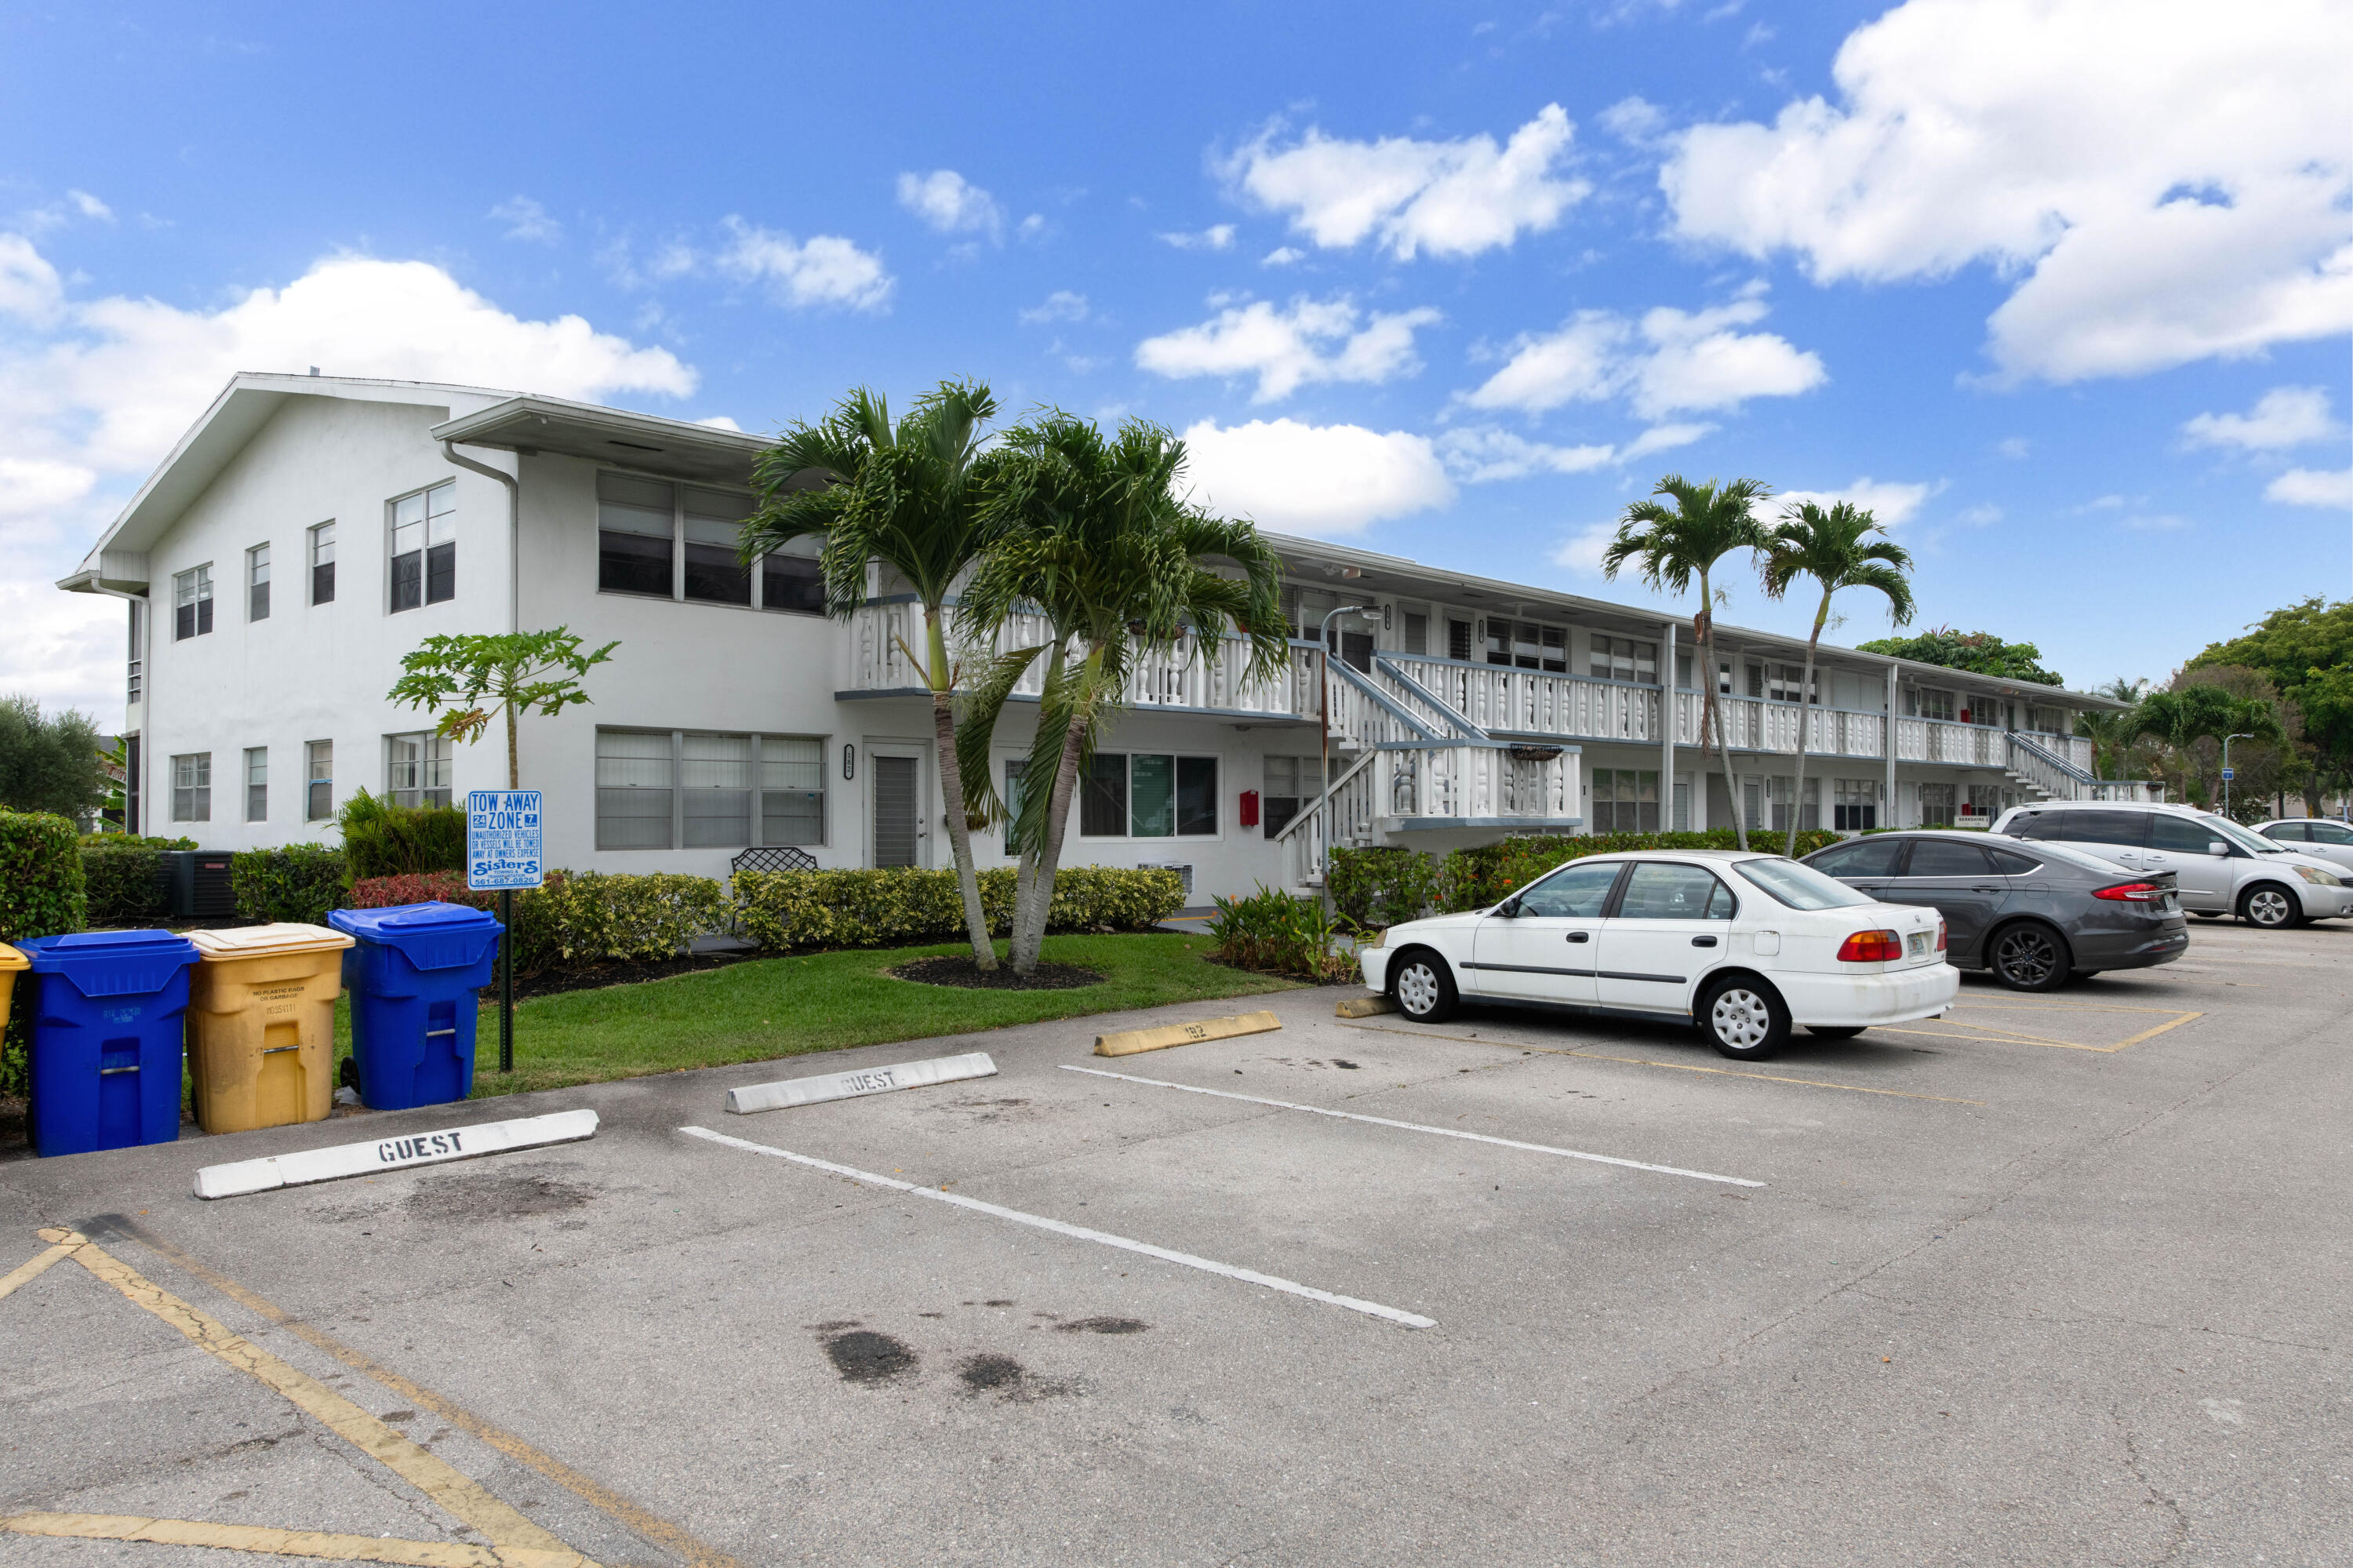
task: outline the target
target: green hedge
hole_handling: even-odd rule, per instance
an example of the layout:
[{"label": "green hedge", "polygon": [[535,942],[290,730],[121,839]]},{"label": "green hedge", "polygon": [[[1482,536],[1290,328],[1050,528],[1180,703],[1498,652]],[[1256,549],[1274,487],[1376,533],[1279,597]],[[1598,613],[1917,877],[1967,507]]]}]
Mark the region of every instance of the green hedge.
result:
[{"label": "green hedge", "polygon": [[[550,871],[541,890],[515,893],[512,934],[517,973],[523,974],[615,961],[656,961],[680,956],[698,937],[727,929],[732,915],[725,888],[714,879],[678,874],[623,874]],[[350,907],[373,908],[438,900],[497,911],[498,894],[468,890],[461,872],[435,873],[362,880],[350,889]]]},{"label": "green hedge", "polygon": [[[1336,911],[1358,927],[1378,928],[1414,917],[1426,909],[1456,912],[1489,906],[1563,863],[1597,854],[1658,850],[1737,849],[1737,836],[1732,828],[1694,832],[1521,837],[1451,852],[1442,858],[1402,848],[1335,849],[1327,885]],[[1798,834],[1798,853],[1801,857],[1841,839],[1841,833],[1812,829]],[[1751,832],[1751,850],[1777,854],[1787,844],[1786,832]]]},{"label": "green hedge", "polygon": [[[766,950],[817,947],[871,947],[913,940],[955,938],[966,930],[960,894],[953,870],[902,869],[738,872],[733,878],[734,903],[744,931]],[[1049,929],[1072,931],[1148,928],[1184,906],[1183,880],[1175,871],[1079,865],[1060,870],[1049,915]],[[983,910],[994,935],[1008,933],[1018,874],[1008,866],[980,873]]]},{"label": "green hedge", "polygon": [[338,815],[351,881],[449,871],[462,872],[465,868],[467,814],[458,808],[403,807],[362,789],[348,797]]},{"label": "green hedge", "polygon": [[238,917],[258,922],[297,922],[323,925],[329,911],[340,906],[344,889],[347,859],[342,851],[317,844],[298,844],[280,848],[235,853],[231,860],[231,885]]},{"label": "green hedge", "polygon": [[143,847],[161,851],[194,851],[199,847],[194,838],[142,836],[104,832],[81,834],[79,841],[83,849],[100,848]]},{"label": "green hedge", "polygon": [[87,915],[92,924],[102,926],[134,926],[159,920],[166,915],[169,900],[163,859],[164,841],[132,839],[120,834],[83,839],[79,851],[87,888]]},{"label": "green hedge", "polygon": [[[0,942],[84,930],[87,912],[86,883],[75,825],[64,817],[43,813],[19,813],[0,810]],[[0,1096],[21,1097],[26,1093],[30,1005],[13,1005],[0,1044]]]}]

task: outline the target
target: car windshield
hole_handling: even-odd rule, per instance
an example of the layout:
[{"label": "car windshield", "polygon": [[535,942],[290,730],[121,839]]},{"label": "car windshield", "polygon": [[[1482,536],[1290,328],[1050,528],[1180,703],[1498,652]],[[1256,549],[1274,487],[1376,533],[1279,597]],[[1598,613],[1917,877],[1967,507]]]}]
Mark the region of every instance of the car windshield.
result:
[{"label": "car windshield", "polygon": [[2290,853],[2287,847],[2251,832],[2236,824],[2216,815],[2201,814],[2196,820],[2204,827],[2251,853],[2257,854],[2283,854]]},{"label": "car windshield", "polygon": [[1807,865],[1785,858],[1776,857],[1738,862],[1737,869],[1744,877],[1781,904],[1798,910],[1817,910],[1867,905],[1874,900],[1842,883]]}]

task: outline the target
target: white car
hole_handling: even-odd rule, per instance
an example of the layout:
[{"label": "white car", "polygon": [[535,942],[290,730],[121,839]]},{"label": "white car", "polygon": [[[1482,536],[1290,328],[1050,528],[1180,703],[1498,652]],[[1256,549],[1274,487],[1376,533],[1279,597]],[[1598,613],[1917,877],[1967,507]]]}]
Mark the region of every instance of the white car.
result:
[{"label": "white car", "polygon": [[2280,819],[2257,825],[2253,832],[2292,851],[2331,862],[2342,868],[2353,869],[2353,826],[2336,820],[2312,818]]},{"label": "white car", "polygon": [[1461,1000],[1583,1008],[1692,1022],[1727,1057],[1754,1060],[1773,1054],[1799,1023],[1815,1035],[1847,1039],[1871,1027],[1937,1015],[1957,996],[1959,974],[1946,959],[1945,921],[1934,908],[1879,903],[1814,869],[1781,856],[1716,851],[1608,853],[1571,861],[1491,908],[1399,923],[1359,952],[1368,990],[1393,997],[1403,1014],[1420,1022],[1443,1021]]},{"label": "white car", "polygon": [[2216,815],[2182,805],[2122,802],[2052,801],[2011,808],[1994,825],[1992,832],[2022,840],[2059,842],[2142,874],[2172,872],[2183,909],[2210,920],[2232,914],[2262,928],[2284,930],[2311,920],[2353,916],[2353,887],[2346,882],[2347,868],[2304,852],[2319,846],[2283,844]]}]

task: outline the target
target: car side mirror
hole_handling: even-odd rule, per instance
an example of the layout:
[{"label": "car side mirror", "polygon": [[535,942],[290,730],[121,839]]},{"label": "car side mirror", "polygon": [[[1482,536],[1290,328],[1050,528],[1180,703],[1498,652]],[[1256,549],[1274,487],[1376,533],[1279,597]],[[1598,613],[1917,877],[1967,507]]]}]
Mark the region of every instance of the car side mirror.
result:
[{"label": "car side mirror", "polygon": [[1517,898],[1507,898],[1496,906],[1493,913],[1497,916],[1508,919],[1516,917],[1519,912],[1519,904]]},{"label": "car side mirror", "polygon": [[2227,856],[2230,852],[2228,844],[2223,841],[2209,840],[2206,852],[2210,856]]}]

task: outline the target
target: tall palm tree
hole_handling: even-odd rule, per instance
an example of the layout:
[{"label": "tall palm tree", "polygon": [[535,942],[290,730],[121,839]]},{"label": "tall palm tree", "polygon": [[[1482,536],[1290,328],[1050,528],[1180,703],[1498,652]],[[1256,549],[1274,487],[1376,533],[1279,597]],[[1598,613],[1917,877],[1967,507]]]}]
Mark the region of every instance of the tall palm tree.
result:
[{"label": "tall palm tree", "polygon": [[[1642,582],[1654,592],[1681,596],[1698,579],[1702,605],[1694,619],[1703,663],[1702,768],[1712,735],[1720,757],[1738,844],[1744,851],[1748,847],[1717,694],[1717,667],[1713,628],[1714,591],[1710,575],[1724,556],[1736,551],[1762,548],[1765,530],[1751,510],[1772,493],[1763,482],[1741,478],[1727,483],[1686,482],[1679,473],[1662,477],[1651,498],[1628,505],[1602,560],[1605,577],[1612,580],[1628,562],[1637,562]],[[1662,724],[1672,725],[1671,703],[1662,703]],[[1661,799],[1672,800],[1672,780],[1666,780]],[[1665,684],[1672,693],[1672,673]]]},{"label": "tall palm tree", "polygon": [[2145,680],[2128,680],[2120,676],[2092,689],[2092,694],[2129,705],[2120,710],[2105,712],[2080,712],[2074,715],[2074,734],[2093,743],[2093,772],[2095,778],[2124,779],[2125,757],[2132,738],[2133,710],[2141,701],[2147,683]]},{"label": "tall palm tree", "polygon": [[1819,640],[1828,621],[1835,594],[1848,588],[1874,589],[1886,597],[1894,626],[1908,624],[1915,609],[1908,577],[1913,563],[1908,552],[1887,536],[1870,512],[1841,501],[1827,508],[1809,501],[1787,510],[1767,536],[1760,571],[1765,593],[1779,600],[1800,576],[1820,585],[1820,594],[1810,633],[1799,697],[1796,776],[1787,853],[1793,857],[1801,826],[1807,747]]},{"label": "tall palm tree", "polygon": [[983,490],[976,478],[983,427],[997,412],[989,388],[977,382],[942,381],[894,425],[885,398],[866,388],[854,389],[819,423],[790,426],[754,464],[761,504],[741,531],[738,548],[745,563],[797,539],[818,536],[828,613],[847,620],[867,601],[870,562],[903,580],[922,604],[925,626],[924,652],[901,646],[923,674],[931,695],[943,803],[975,961],[985,971],[997,967],[979,893],[960,770],[954,695],[957,672],[946,646],[944,606],[954,585],[976,562],[983,545]]},{"label": "tall palm tree", "polygon": [[2285,731],[2273,705],[2260,698],[2236,696],[2218,684],[2200,683],[2148,693],[2129,716],[2125,734],[2126,743],[2147,735],[2158,738],[2173,749],[2185,774],[2191,777],[2201,793],[2206,791],[2207,782],[2201,759],[2191,749],[2200,738],[2221,742],[2225,736],[2244,736],[2273,742],[2285,741]]},{"label": "tall palm tree", "polygon": [[[1018,973],[1035,968],[1047,923],[1071,800],[1082,767],[1121,704],[1130,673],[1142,659],[1184,647],[1207,659],[1231,624],[1248,641],[1247,680],[1265,678],[1282,668],[1290,655],[1280,604],[1280,561],[1251,524],[1212,517],[1182,497],[1186,447],[1163,427],[1129,419],[1108,440],[1093,423],[1053,409],[1011,429],[988,461],[989,538],[963,600],[969,633],[987,637],[1018,612],[1042,614],[1051,641],[1000,657],[973,696],[974,717],[985,725],[1036,658],[1047,658],[1038,730],[1025,770],[1011,837],[1021,856],[1010,963]],[[966,785],[997,813],[984,747],[966,741]],[[1240,567],[1240,576],[1221,576],[1203,565],[1212,559]]]}]

